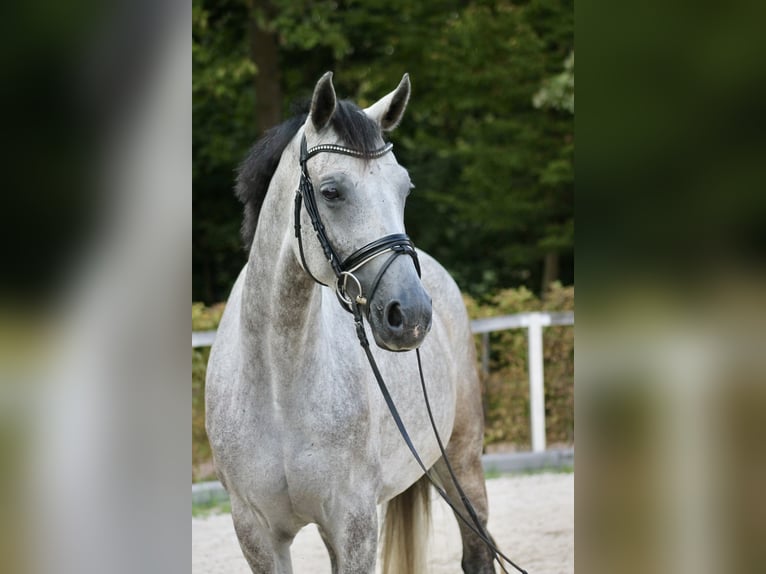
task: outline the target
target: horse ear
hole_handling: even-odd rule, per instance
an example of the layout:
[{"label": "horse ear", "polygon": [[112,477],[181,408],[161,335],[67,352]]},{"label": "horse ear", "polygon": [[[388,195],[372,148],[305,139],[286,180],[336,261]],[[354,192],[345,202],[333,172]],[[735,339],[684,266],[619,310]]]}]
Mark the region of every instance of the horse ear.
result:
[{"label": "horse ear", "polygon": [[382,98],[377,102],[364,110],[369,117],[378,123],[383,131],[390,131],[397,127],[402,118],[410,96],[411,87],[408,73],[405,73],[396,89],[392,92]]},{"label": "horse ear", "polygon": [[310,116],[315,130],[319,131],[326,126],[334,114],[336,106],[336,96],[332,81],[333,72],[327,71],[320,79],[317,83],[312,98]]}]

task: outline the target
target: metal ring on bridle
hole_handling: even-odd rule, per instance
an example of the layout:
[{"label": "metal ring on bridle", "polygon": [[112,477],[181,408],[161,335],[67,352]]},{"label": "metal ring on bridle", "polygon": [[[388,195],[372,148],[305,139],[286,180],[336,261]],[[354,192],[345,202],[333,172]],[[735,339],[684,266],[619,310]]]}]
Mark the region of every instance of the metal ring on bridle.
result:
[{"label": "metal ring on bridle", "polygon": [[[366,299],[362,294],[362,287],[360,282],[351,271],[342,271],[336,281],[336,290],[341,300],[350,307],[354,304],[347,292],[347,281],[350,276],[356,284],[358,290],[358,294],[355,299],[356,303],[359,305],[363,305],[367,303]],[[341,286],[341,277],[343,281]]]}]

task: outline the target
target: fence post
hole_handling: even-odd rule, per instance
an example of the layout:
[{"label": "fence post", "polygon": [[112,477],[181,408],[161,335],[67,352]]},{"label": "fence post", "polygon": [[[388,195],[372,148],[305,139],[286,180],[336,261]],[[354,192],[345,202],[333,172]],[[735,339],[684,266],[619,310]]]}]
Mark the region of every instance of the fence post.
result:
[{"label": "fence post", "polygon": [[543,348],[542,331],[543,323],[541,314],[535,312],[529,314],[528,335],[528,359],[530,394],[530,413],[532,448],[533,452],[542,452],[546,450],[544,393],[543,380]]}]

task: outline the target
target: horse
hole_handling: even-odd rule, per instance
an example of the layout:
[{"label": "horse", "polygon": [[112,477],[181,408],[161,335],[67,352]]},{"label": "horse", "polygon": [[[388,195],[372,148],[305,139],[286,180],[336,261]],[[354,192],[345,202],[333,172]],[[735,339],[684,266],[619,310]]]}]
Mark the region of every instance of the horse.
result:
[{"label": "horse", "polygon": [[[232,520],[243,553],[253,573],[292,573],[290,545],[298,531],[310,522],[316,524],[328,552],[333,574],[374,573],[378,557],[379,506],[384,509],[380,536],[382,571],[389,574],[426,573],[425,549],[430,501],[429,480],[402,440],[355,334],[352,309],[360,319],[358,326],[376,342],[369,350],[421,460],[454,501],[459,496],[427,418],[417,365],[420,360],[436,428],[445,441],[448,458],[481,523],[486,527],[488,507],[482,464],[483,415],[472,334],[461,294],[454,280],[434,258],[414,247],[404,228],[405,200],[414,186],[383,136],[398,126],[410,99],[411,85],[407,73],[393,91],[365,109],[337,97],[329,71],[316,84],[308,108],[267,132],[252,148],[238,170],[235,193],[244,206],[242,236],[250,254],[231,291],[209,358],[206,381],[206,428],[218,477],[230,495]],[[466,524],[458,520],[463,548],[461,567],[466,574],[495,573],[492,552]]]}]

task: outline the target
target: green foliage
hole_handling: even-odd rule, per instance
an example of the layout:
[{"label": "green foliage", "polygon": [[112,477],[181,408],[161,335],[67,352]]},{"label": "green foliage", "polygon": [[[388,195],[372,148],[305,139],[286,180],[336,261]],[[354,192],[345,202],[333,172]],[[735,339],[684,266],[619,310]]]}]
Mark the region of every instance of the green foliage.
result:
[{"label": "green foliage", "polygon": [[564,68],[563,72],[545,80],[541,88],[534,96],[533,101],[536,108],[550,108],[564,110],[574,114],[574,52],[571,52],[564,63]]},{"label": "green foliage", "polygon": [[253,138],[251,121],[253,98],[252,79],[257,71],[249,55],[247,37],[248,12],[243,2],[227,2],[213,3],[194,0],[192,10],[192,59],[193,67],[192,86],[193,108],[193,176],[195,180],[238,161],[241,153]]},{"label": "green foliage", "polygon": [[338,10],[338,2],[325,0],[309,1],[281,0],[272,0],[264,5],[256,3],[254,11],[256,21],[264,29],[279,33],[281,47],[286,50],[295,50],[308,51],[318,48],[329,48],[334,59],[340,60],[353,50],[348,38],[344,33],[342,21],[344,11]]},{"label": "green foliage", "polygon": [[207,307],[202,302],[192,303],[192,331],[203,331],[216,329],[219,323],[225,307],[225,303],[220,303]]},{"label": "green foliage", "polygon": [[247,37],[249,13],[245,0],[192,0],[192,78],[193,130],[192,145],[193,169],[193,295],[207,299],[216,293],[216,288],[229,289],[242,265],[242,257],[238,230],[242,214],[233,196],[233,170],[254,138],[252,112],[255,97],[252,80],[257,71],[250,58]]},{"label": "green foliage", "polygon": [[[412,147],[419,150],[436,149],[438,158],[433,172],[441,171],[441,177],[424,183],[419,170],[428,168],[429,158],[421,156],[409,162],[417,184],[425,189],[425,203],[441,206],[445,219],[430,225],[427,234],[434,233],[435,256],[445,263],[462,287],[477,296],[501,287],[521,284],[539,290],[542,257],[550,250],[566,253],[572,250],[573,192],[572,119],[554,111],[535,109],[532,99],[542,80],[551,73],[554,56],[558,67],[564,55],[559,52],[570,38],[572,17],[565,2],[534,2],[521,6],[503,1],[492,5],[472,4],[448,25],[433,55],[434,65],[426,70],[427,94],[417,93],[426,106],[438,109],[424,121],[418,116],[413,123],[416,129]],[[414,233],[417,241],[427,249],[419,235]],[[414,211],[410,221],[419,215]]]}]

